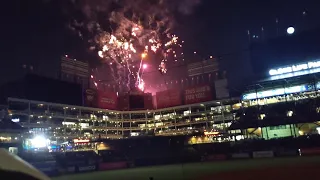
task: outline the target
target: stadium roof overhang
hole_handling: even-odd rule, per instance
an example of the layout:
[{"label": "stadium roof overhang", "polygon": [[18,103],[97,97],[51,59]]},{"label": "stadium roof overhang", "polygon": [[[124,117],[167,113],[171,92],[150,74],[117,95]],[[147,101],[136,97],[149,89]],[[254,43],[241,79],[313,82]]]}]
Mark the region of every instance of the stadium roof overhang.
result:
[{"label": "stadium roof overhang", "polygon": [[72,105],[62,104],[48,102],[29,100],[25,99],[13,98],[9,97],[7,102],[20,102],[24,103],[43,104],[52,106],[65,107],[77,109],[88,110],[105,112],[118,113],[145,113],[154,113],[162,111],[170,111],[176,109],[180,109],[192,107],[197,107],[201,106],[212,105],[213,104],[218,106],[222,105],[226,105],[230,104],[237,103],[240,101],[240,97],[231,97],[226,99],[216,100],[198,103],[176,106],[166,108],[147,110],[125,111],[113,110],[94,108],[82,106],[76,106]]},{"label": "stadium roof overhang", "polygon": [[304,84],[305,83],[314,84],[320,81],[320,73],[315,73],[317,74],[309,74],[301,76],[292,77],[288,78],[273,80],[269,78],[268,78],[258,81],[255,83],[248,86],[247,85],[246,91],[258,91],[264,89],[268,89],[280,87],[286,87],[294,85]]}]

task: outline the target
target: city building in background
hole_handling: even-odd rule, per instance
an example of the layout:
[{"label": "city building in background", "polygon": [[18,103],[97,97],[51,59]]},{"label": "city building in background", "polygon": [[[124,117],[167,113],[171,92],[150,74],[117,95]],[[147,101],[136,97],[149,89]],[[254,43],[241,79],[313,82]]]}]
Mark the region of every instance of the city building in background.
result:
[{"label": "city building in background", "polygon": [[89,77],[90,75],[89,70],[89,66],[87,62],[85,62],[70,58],[66,55],[66,56],[61,57],[61,66],[60,79],[65,81],[74,83],[81,84],[83,88],[88,88],[89,86]]}]

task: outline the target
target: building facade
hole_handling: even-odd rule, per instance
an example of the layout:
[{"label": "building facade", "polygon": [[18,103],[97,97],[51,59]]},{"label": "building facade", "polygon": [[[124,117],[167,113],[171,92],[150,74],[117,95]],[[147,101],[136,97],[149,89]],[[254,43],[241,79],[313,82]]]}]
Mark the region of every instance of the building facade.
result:
[{"label": "building facade", "polygon": [[219,64],[217,60],[218,59],[211,58],[210,59],[204,60],[199,62],[191,63],[187,65],[188,76],[191,77],[206,74],[215,72],[219,72]]},{"label": "building facade", "polygon": [[66,54],[66,56],[61,57],[61,64],[60,79],[64,81],[80,84],[81,84],[83,88],[88,88],[89,86],[89,77],[90,75],[89,70],[89,66],[87,62],[83,62],[75,59],[69,58]]},{"label": "building facade", "polygon": [[223,136],[233,120],[235,111],[240,108],[238,99],[232,99],[187,105],[155,110],[127,111],[117,111],[62,104],[10,98],[8,100],[8,106],[11,113],[11,118],[14,119],[22,126],[29,129],[29,133],[35,135],[45,135],[58,141],[62,141],[67,139],[82,138],[125,138],[134,136],[149,135],[161,136],[172,135],[184,135],[202,131],[218,131]]}]

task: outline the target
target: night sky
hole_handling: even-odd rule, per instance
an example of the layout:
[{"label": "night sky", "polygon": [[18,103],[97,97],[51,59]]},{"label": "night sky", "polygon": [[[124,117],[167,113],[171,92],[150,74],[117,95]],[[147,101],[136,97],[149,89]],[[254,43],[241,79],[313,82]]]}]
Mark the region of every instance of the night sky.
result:
[{"label": "night sky", "polygon": [[[298,32],[308,29],[317,27],[320,23],[318,19],[320,16],[320,5],[317,1],[271,0],[260,1],[254,0],[235,0],[231,1],[221,0],[202,0],[200,4],[193,9],[193,13],[189,15],[179,15],[175,29],[175,32],[185,41],[184,50],[186,54],[192,54],[196,50],[197,56],[190,55],[185,58],[189,61],[195,61],[200,60],[211,55],[215,57],[221,57],[221,64],[222,68],[227,70],[231,82],[234,87],[238,86],[246,77],[251,75],[251,70],[248,58],[248,29],[251,35],[258,35],[259,39],[254,41],[260,41],[276,37],[276,20],[278,17],[279,23],[279,35],[285,35],[287,26],[295,26]],[[0,83],[20,77],[23,70],[23,65],[29,66],[33,66],[34,72],[43,75],[51,77],[57,77],[57,70],[59,67],[60,56],[66,54],[75,58],[88,60],[92,66],[98,65],[98,59],[96,53],[90,52],[86,43],[68,28],[68,24],[74,15],[70,12],[65,12],[71,7],[66,7],[65,0],[53,0],[49,1],[39,0],[7,0],[2,3],[0,10],[1,25],[0,34],[1,58],[2,62],[0,70]],[[264,30],[264,34],[262,36],[262,26]]]}]

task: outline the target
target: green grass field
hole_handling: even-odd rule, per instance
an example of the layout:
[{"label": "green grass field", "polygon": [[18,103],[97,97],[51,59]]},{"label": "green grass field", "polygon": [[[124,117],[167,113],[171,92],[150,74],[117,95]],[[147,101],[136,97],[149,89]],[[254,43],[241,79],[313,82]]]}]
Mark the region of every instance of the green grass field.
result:
[{"label": "green grass field", "polygon": [[270,167],[275,167],[277,166],[282,167],[290,165],[312,164],[316,163],[320,163],[320,157],[294,157],[292,158],[279,158],[248,160],[240,160],[217,162],[194,163],[188,164],[181,164],[162,166],[157,166],[141,168],[124,169],[122,170],[104,171],[69,175],[53,178],[53,180],[149,180],[149,177],[153,177],[156,180],[166,180],[170,179],[175,180],[197,179],[201,177],[215,173],[230,171],[231,172],[237,170],[248,170],[257,168]]}]

